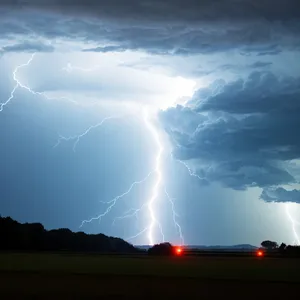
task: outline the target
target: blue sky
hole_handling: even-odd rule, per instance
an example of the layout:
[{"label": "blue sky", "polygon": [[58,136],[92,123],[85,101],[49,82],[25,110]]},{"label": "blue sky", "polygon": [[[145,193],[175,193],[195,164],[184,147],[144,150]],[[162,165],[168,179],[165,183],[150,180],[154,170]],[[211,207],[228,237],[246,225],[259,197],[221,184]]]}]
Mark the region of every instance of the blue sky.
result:
[{"label": "blue sky", "polygon": [[[264,238],[289,243],[298,242],[300,204],[300,145],[298,139],[300,82],[299,5],[297,1],[289,0],[283,8],[278,1],[226,1],[213,5],[207,1],[185,1],[185,10],[180,9],[183,1],[127,1],[125,6],[119,0],[94,2],[42,1],[31,0],[26,3],[7,1],[1,6],[0,35],[0,158],[0,214],[10,216],[21,222],[41,222],[48,228],[67,228],[122,237],[135,244],[165,241],[190,244],[230,244],[249,243],[258,245]],[[134,182],[138,182],[129,193],[113,202],[109,202],[128,191]],[[99,218],[109,208],[109,213]]]}]

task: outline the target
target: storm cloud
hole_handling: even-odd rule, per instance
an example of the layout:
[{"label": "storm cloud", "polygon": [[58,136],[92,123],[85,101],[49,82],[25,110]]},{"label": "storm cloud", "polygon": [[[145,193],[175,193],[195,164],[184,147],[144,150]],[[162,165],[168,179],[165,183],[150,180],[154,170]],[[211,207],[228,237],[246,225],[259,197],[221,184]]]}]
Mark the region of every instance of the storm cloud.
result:
[{"label": "storm cloud", "polygon": [[246,80],[241,79],[219,86],[220,91],[215,94],[213,87],[208,90],[209,94],[204,99],[203,94],[203,89],[196,92],[191,101],[197,106],[197,111],[221,111],[234,114],[265,113],[270,112],[276,113],[277,112],[286,114],[289,111],[299,110],[300,108],[299,98],[300,94],[300,78],[288,77],[279,78],[270,72],[252,72]]},{"label": "storm cloud", "polygon": [[300,7],[299,1],[293,0],[285,1],[284,6],[280,0],[272,1],[229,0],[214,2],[206,0],[200,1],[189,0],[139,1],[135,0],[127,1],[116,0],[88,1],[36,1],[30,0],[25,2],[21,1],[2,1],[2,14],[0,34],[10,39],[14,36],[34,34],[50,39],[75,39],[87,43],[92,43],[91,47],[84,47],[91,51],[102,52],[128,49],[133,50],[143,50],[153,54],[191,55],[202,53],[213,53],[237,49],[246,55],[252,53],[259,55],[275,55],[286,49],[291,50],[299,49]]},{"label": "storm cloud", "polygon": [[267,202],[278,202],[280,203],[285,202],[289,202],[300,203],[300,191],[295,189],[293,190],[289,190],[289,191],[281,187],[280,188],[270,189],[264,189],[260,197],[262,199]]},{"label": "storm cloud", "polygon": [[300,17],[299,4],[297,0],[286,0],[283,6],[281,0],[264,0],[260,1],[246,0],[226,0],[220,1],[200,0],[153,0],[149,1],[131,0],[124,1],[122,0],[29,0],[25,1],[1,0],[2,4],[14,6],[18,8],[24,8],[28,7],[66,12],[68,11],[91,15],[115,17],[119,19],[133,19],[137,17],[139,20],[167,20],[197,21],[201,20],[212,21],[230,20],[234,21],[241,20],[255,20],[259,18],[264,18],[273,21],[284,21]]},{"label": "storm cloud", "polygon": [[[296,128],[300,128],[300,107],[299,103],[300,95],[299,78],[285,77],[279,78],[269,72],[252,72],[246,80],[241,79],[231,82],[217,81],[208,88],[198,90],[184,109],[179,107],[170,109],[160,115],[161,121],[170,135],[174,145],[174,156],[181,160],[187,161],[191,160],[196,161],[194,165],[199,175],[203,176],[210,182],[216,181],[235,189],[245,189],[252,186],[269,187],[298,182],[286,167],[285,162],[300,159],[300,144]],[[199,114],[198,124],[192,123],[183,126],[179,124],[187,124],[188,120],[174,124],[173,119],[185,119],[187,109],[196,121]]]}]

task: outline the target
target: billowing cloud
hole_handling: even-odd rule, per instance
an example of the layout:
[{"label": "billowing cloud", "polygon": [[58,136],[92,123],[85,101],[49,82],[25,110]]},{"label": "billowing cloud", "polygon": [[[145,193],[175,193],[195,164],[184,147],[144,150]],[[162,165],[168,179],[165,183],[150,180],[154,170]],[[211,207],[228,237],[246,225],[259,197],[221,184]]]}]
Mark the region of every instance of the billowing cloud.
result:
[{"label": "billowing cloud", "polygon": [[[30,0],[22,3],[17,1],[7,0],[2,7],[0,26],[0,34],[9,38],[18,35],[29,35],[33,32],[38,35],[50,39],[73,39],[92,45],[84,48],[99,52],[125,49],[136,50],[142,50],[157,54],[187,55],[203,53],[213,53],[237,49],[244,54],[254,53],[258,55],[275,55],[286,49],[292,50],[299,49],[300,8],[298,0],[287,0],[283,6],[281,0],[271,1],[229,0],[214,2],[207,0],[203,1],[187,0],[166,0],[162,1],[154,0],[146,2],[135,0],[126,1],[116,0],[88,1],[58,1],[52,0],[44,1]],[[107,44],[115,46],[107,49]]]},{"label": "billowing cloud", "polygon": [[52,52],[54,51],[54,47],[48,44],[45,44],[41,42],[27,41],[25,41],[23,42],[10,45],[9,45],[2,47],[2,51],[5,53],[6,52]]},{"label": "billowing cloud", "polygon": [[167,22],[171,20],[197,21],[202,20],[216,22],[214,21],[229,20],[235,21],[242,20],[255,20],[261,18],[265,18],[271,21],[284,21],[300,17],[299,7],[300,7],[298,0],[286,0],[283,6],[281,0],[264,0],[260,1],[246,0],[225,0],[212,3],[210,0],[204,0],[200,1],[194,0],[153,0],[149,1],[131,0],[127,0],[125,4],[123,0],[32,0],[22,1],[6,0],[1,3],[16,5],[14,6],[18,8],[32,7],[59,11],[67,13],[68,11],[97,16],[103,16],[115,17],[119,19],[127,19],[132,20],[136,17],[138,22],[151,20],[157,21],[160,20]]},{"label": "billowing cloud", "polygon": [[300,203],[300,190],[295,190],[297,189],[291,190],[287,190],[281,187],[277,188],[268,188],[264,189],[260,197],[262,199],[267,202],[289,202]]},{"label": "billowing cloud", "polygon": [[203,90],[199,90],[193,97],[192,101],[197,107],[197,111],[221,111],[236,114],[263,113],[268,112],[274,112],[284,110],[289,110],[300,109],[300,104],[298,100],[300,95],[300,78],[289,77],[279,78],[270,72],[252,72],[247,80],[239,79],[235,81],[225,84],[219,86],[220,92],[216,93],[213,88],[210,88],[207,97],[203,98]]},{"label": "billowing cloud", "polygon": [[[174,156],[181,160],[192,161],[197,173],[211,182],[217,181],[235,189],[244,189],[252,186],[267,187],[297,182],[295,178],[290,173],[285,163],[289,161],[300,157],[300,143],[295,129],[300,127],[300,107],[299,103],[300,93],[299,78],[285,77],[279,78],[269,72],[254,72],[245,80],[241,79],[231,82],[217,81],[208,88],[197,90],[188,107],[172,109],[161,113],[161,120],[173,140],[174,148]],[[187,124],[187,109],[198,123]],[[174,123],[174,119],[184,119],[184,121]]]}]

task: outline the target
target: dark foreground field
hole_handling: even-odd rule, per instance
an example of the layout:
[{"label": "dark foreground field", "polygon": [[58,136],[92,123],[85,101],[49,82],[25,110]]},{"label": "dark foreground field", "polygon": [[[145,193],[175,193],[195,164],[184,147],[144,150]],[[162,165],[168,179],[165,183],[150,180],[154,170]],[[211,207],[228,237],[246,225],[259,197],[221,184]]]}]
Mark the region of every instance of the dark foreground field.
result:
[{"label": "dark foreground field", "polygon": [[0,299],[31,299],[36,297],[46,299],[71,299],[112,298],[117,297],[121,299],[142,296],[149,299],[171,299],[168,297],[180,297],[184,299],[204,299],[221,297],[235,299],[259,299],[283,296],[297,296],[300,282],[300,260],[286,259],[259,258],[194,257],[151,258],[144,256],[112,256],[41,254],[0,254]]}]

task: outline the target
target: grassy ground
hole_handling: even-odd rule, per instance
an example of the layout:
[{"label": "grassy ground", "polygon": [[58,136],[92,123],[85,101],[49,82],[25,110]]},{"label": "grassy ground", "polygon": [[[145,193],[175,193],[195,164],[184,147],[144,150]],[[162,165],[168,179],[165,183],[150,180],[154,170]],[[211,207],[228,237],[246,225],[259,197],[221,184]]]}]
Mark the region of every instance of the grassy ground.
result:
[{"label": "grassy ground", "polygon": [[44,296],[51,295],[55,297],[63,294],[65,298],[69,292],[75,292],[78,297],[87,293],[93,293],[89,296],[109,294],[126,296],[141,295],[151,292],[167,295],[184,295],[188,293],[197,292],[202,285],[202,291],[221,294],[227,289],[236,292],[245,285],[252,285],[247,295],[256,292],[256,287],[268,293],[272,290],[277,296],[280,290],[285,294],[292,291],[300,281],[300,260],[286,259],[272,259],[251,257],[247,258],[197,257],[154,258],[145,256],[113,256],[42,254],[0,254],[0,293],[17,296],[15,293],[30,295],[36,294]]},{"label": "grassy ground", "polygon": [[300,282],[300,260],[292,259],[271,259],[251,257],[247,258],[205,257],[173,257],[169,258],[137,256],[123,256],[77,255],[44,254],[0,254],[0,271],[25,271],[56,272],[78,274],[93,274],[104,275],[108,274],[117,275],[126,275],[157,276],[187,278],[229,279],[252,280],[258,280],[281,281]]}]

